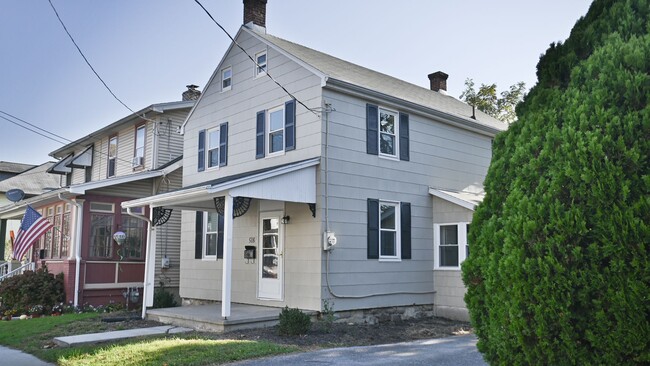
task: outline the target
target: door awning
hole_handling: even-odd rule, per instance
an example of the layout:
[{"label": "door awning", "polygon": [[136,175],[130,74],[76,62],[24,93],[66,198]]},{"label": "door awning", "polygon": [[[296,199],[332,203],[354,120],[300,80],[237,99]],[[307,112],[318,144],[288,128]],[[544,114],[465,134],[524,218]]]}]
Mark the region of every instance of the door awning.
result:
[{"label": "door awning", "polygon": [[147,206],[191,210],[214,210],[213,198],[228,194],[233,197],[246,197],[259,199],[306,203],[316,203],[316,166],[321,162],[319,157],[310,159],[226,177],[203,183],[199,185],[184,188],[174,191],[143,198],[122,202],[123,208]]}]

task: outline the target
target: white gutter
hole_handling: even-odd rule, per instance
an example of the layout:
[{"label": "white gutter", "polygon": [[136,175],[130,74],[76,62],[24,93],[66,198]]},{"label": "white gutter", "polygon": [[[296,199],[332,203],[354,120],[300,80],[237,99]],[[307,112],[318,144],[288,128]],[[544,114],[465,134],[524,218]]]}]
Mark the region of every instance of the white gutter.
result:
[{"label": "white gutter", "polygon": [[62,193],[58,193],[58,198],[63,201],[75,206],[77,215],[76,219],[75,232],[75,282],[74,297],[74,301],[73,306],[77,307],[79,302],[79,284],[81,253],[81,240],[83,221],[83,204],[63,197]]},{"label": "white gutter", "polygon": [[[131,210],[131,207],[127,207],[127,214],[138,219],[142,220],[147,222],[148,235],[147,236],[145,251],[145,265],[143,286],[142,307],[142,312],[141,316],[144,320],[146,316],[147,300],[147,287],[149,283],[149,271],[151,252],[151,241],[153,232],[151,219],[143,215],[133,213]],[[149,212],[152,214],[152,211]],[[154,259],[155,261],[155,254]]]}]

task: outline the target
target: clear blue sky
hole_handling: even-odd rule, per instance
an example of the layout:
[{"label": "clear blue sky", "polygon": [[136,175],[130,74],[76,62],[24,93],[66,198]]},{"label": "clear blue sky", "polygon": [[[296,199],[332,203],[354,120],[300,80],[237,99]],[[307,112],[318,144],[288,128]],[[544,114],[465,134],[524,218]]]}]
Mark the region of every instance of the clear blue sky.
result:
[{"label": "clear blue sky", "polygon": [[[455,1],[441,0],[269,0],[267,6],[267,29],[269,33],[427,88],[427,74],[440,70],[449,74],[448,93],[456,97],[461,94],[465,78],[473,78],[476,83],[496,83],[500,91],[519,81],[524,81],[529,88],[536,82],[536,63],[551,42],[566,40],[576,20],[587,12],[590,0],[459,0]],[[122,0],[102,1],[52,0],[64,22],[93,66],[120,99],[133,109],[138,110],[154,103],[179,100],[187,84],[198,84],[202,90],[231,42],[193,0]],[[3,0],[0,4],[0,110],[74,141],[131,113],[113,98],[89,69],[60,25],[47,0]],[[47,155],[61,145],[0,119],[0,160],[39,164],[53,159]],[[242,0],[201,0],[215,18],[234,36],[242,22]]]}]

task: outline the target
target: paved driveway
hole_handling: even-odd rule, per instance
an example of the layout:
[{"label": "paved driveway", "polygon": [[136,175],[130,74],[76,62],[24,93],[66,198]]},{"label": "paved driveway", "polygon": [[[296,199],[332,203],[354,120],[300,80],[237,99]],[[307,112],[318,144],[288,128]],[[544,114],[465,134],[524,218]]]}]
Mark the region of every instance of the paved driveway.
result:
[{"label": "paved driveway", "polygon": [[232,364],[239,366],[263,366],[308,365],[406,365],[431,365],[442,366],[449,365],[482,366],[486,365],[476,347],[476,337],[471,335],[426,340],[375,346],[343,348],[330,349],[254,360],[244,361]]}]

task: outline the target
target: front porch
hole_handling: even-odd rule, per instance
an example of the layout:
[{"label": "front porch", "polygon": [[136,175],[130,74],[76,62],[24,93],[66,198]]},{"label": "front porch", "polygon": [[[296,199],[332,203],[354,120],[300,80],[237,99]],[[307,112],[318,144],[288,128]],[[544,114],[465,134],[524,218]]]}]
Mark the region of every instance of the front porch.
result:
[{"label": "front porch", "polygon": [[221,316],[222,310],[221,303],[185,306],[171,308],[153,309],[147,310],[147,319],[183,327],[192,328],[199,331],[206,331],[223,333],[235,330],[271,327],[278,324],[281,308],[235,303],[230,303],[232,315],[226,318]]}]

